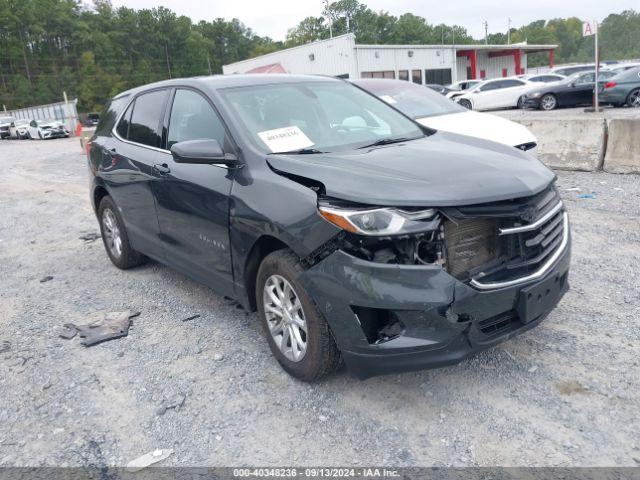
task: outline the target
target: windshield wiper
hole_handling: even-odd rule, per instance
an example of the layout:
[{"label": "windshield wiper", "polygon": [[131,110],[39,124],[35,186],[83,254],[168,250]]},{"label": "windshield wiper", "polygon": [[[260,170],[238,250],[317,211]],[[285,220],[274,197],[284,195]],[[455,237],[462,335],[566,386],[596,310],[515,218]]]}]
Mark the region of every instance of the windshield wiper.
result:
[{"label": "windshield wiper", "polygon": [[295,154],[293,155],[302,154],[314,154],[327,153],[314,148],[302,148],[300,149],[295,150],[280,152],[274,152],[270,153],[273,155],[276,154],[283,154],[281,155],[290,154]]},{"label": "windshield wiper", "polygon": [[379,146],[408,141],[415,140],[423,137],[398,137],[396,138],[386,138],[378,140],[372,143],[358,148],[359,149],[364,149],[372,147]]}]

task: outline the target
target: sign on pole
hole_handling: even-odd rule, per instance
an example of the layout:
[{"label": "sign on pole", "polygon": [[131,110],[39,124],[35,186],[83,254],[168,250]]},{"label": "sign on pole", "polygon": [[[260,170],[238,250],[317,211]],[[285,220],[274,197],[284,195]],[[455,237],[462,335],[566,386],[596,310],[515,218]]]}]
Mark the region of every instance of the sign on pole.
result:
[{"label": "sign on pole", "polygon": [[595,72],[594,95],[594,110],[597,112],[599,108],[598,101],[598,92],[599,86],[598,82],[599,78],[599,63],[598,40],[598,26],[597,22],[593,21],[583,21],[583,26],[582,30],[583,34],[583,37],[595,35]]},{"label": "sign on pole", "polygon": [[584,20],[582,29],[583,35],[584,36],[590,36],[595,34],[597,30],[597,27],[595,22],[585,21]]}]

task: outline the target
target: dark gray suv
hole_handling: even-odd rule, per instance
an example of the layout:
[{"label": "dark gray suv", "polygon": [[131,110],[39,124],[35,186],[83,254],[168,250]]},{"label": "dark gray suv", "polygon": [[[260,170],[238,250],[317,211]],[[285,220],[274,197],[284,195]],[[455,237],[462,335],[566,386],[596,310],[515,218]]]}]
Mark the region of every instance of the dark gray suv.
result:
[{"label": "dark gray suv", "polygon": [[125,269],[141,264],[147,257],[170,266],[257,311],[273,354],[287,372],[304,381],[317,380],[344,362],[353,375],[363,379],[377,374],[448,365],[531,328],[546,317],[567,290],[570,250],[568,217],[554,184],[554,174],[526,152],[485,140],[426,129],[381,100],[340,79],[286,75],[235,75],[172,80],[141,87],[118,95],[110,102],[88,147],[92,199],[108,256],[117,267]]}]

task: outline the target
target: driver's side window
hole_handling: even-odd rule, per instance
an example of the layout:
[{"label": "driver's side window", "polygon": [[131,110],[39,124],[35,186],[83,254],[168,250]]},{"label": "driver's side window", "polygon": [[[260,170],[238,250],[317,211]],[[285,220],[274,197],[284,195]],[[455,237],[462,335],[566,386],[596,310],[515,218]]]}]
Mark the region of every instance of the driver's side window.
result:
[{"label": "driver's side window", "polygon": [[593,83],[595,80],[595,74],[593,73],[589,73],[578,77],[575,82],[576,85],[582,85],[590,83]]},{"label": "driver's side window", "polygon": [[480,88],[480,91],[484,92],[487,91],[496,90],[494,89],[500,88],[498,82],[493,82],[486,84]]},{"label": "driver's side window", "polygon": [[176,143],[190,140],[209,139],[217,140],[221,148],[225,149],[225,129],[218,115],[206,99],[200,94],[188,89],[178,89],[175,94],[170,117],[167,141],[167,149]]}]

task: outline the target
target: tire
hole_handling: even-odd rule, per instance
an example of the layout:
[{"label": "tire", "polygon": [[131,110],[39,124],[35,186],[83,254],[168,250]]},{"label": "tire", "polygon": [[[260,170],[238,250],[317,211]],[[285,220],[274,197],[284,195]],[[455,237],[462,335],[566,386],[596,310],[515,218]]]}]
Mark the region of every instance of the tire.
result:
[{"label": "tire", "polygon": [[43,140],[43,137],[41,132],[39,130],[38,132],[38,136],[40,140]]},{"label": "tire", "polygon": [[470,101],[466,99],[461,99],[458,103],[465,108],[469,110],[473,110],[472,105]]},{"label": "tire", "polygon": [[539,108],[542,110],[549,111],[557,108],[557,99],[555,95],[551,94],[544,94],[540,99],[539,104]]},{"label": "tire", "polygon": [[635,89],[630,92],[627,98],[626,103],[629,107],[635,108],[639,108],[640,106],[640,88],[636,89]]},{"label": "tire", "polygon": [[146,258],[141,254],[131,248],[126,230],[124,224],[116,206],[110,196],[105,196],[101,201],[98,208],[98,217],[103,243],[107,254],[114,265],[120,269],[128,269],[140,265],[145,262]]},{"label": "tire", "polygon": [[[256,285],[256,301],[264,332],[272,352],[284,370],[297,379],[307,382],[314,382],[326,376],[338,368],[342,362],[341,356],[329,326],[310,295],[298,280],[304,270],[297,257],[290,250],[278,250],[266,256],[263,260],[258,271]],[[286,313],[273,301],[274,296],[284,300],[285,305],[294,306]],[[284,296],[278,297],[278,289],[274,284],[278,282],[279,290]],[[295,351],[300,355],[298,359],[294,359]],[[275,314],[273,310],[279,310],[281,314]],[[298,338],[301,342],[294,342],[294,338]],[[304,354],[300,353],[304,344]],[[272,309],[266,314],[267,307]],[[288,284],[290,290],[286,293]],[[294,305],[300,305],[297,310]],[[285,346],[281,349],[283,340]]]},{"label": "tire", "polygon": [[523,109],[524,107],[524,97],[522,96],[521,95],[518,99],[516,106],[517,109]]}]

